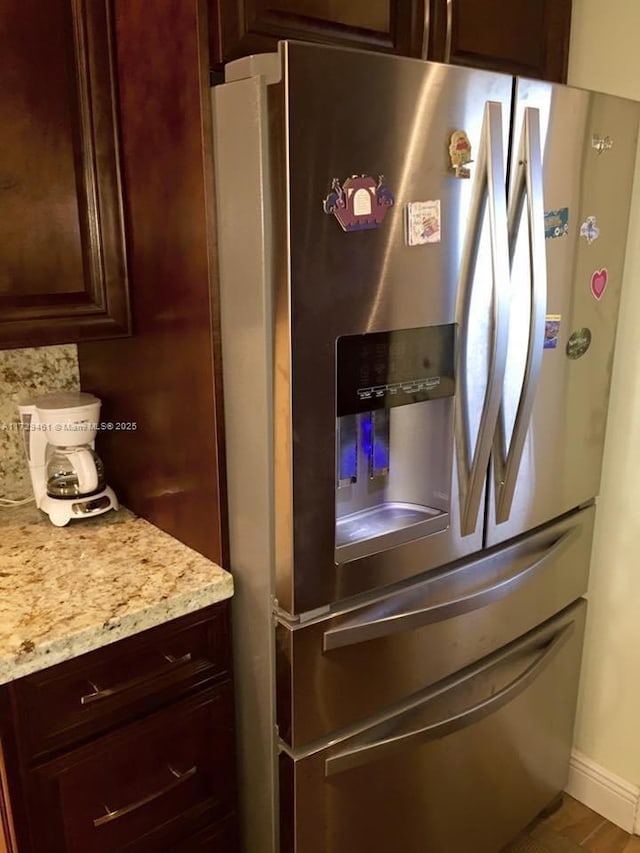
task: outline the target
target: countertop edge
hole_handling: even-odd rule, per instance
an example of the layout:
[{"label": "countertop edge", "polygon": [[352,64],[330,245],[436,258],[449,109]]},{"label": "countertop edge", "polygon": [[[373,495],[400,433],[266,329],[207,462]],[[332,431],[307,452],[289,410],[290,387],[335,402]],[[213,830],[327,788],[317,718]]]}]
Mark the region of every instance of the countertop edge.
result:
[{"label": "countertop edge", "polygon": [[0,659],[0,686],[6,685],[21,678],[80,656],[183,616],[233,597],[233,577],[226,573],[207,586],[173,595],[137,612],[109,619],[100,626],[93,626],[78,632],[50,642],[37,645],[33,650],[24,651],[10,658]]}]

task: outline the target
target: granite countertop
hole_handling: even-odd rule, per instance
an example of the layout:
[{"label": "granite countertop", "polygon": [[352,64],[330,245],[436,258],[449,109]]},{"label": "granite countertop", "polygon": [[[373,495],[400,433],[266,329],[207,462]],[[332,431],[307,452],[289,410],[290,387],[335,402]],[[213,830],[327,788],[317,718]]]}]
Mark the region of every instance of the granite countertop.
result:
[{"label": "granite countertop", "polygon": [[144,520],[124,509],[56,528],[32,505],[0,509],[0,684],[6,683],[230,597],[233,593],[233,580],[226,571]]}]

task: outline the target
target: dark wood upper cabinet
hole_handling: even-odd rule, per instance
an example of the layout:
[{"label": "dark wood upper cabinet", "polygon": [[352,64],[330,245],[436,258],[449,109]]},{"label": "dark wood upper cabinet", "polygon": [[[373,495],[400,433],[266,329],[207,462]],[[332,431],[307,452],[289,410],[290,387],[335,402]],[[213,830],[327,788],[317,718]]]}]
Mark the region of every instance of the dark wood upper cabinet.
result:
[{"label": "dark wood upper cabinet", "polygon": [[347,47],[371,49],[404,55],[421,56],[426,33],[424,0],[296,0],[211,0],[211,62],[217,66],[243,55],[273,50],[279,39],[295,39],[333,44]]},{"label": "dark wood upper cabinet", "polygon": [[2,116],[0,137],[0,347],[40,345],[128,334],[130,330],[121,192],[119,170],[110,0],[0,0],[0,104]]},{"label": "dark wood upper cabinet", "polygon": [[217,68],[228,61],[244,55],[273,50],[279,39],[295,39],[377,50],[562,82],[566,80],[572,0],[348,0],[210,0],[210,40],[212,65]]},{"label": "dark wood upper cabinet", "polygon": [[566,82],[571,17],[571,0],[466,0],[430,0],[429,59],[559,82]]},{"label": "dark wood upper cabinet", "polygon": [[81,384],[102,399],[102,419],[135,422],[138,428],[131,432],[103,431],[99,440],[100,454],[119,500],[140,515],[214,561],[226,566],[226,490],[224,478],[224,449],[213,163],[209,73],[207,0],[113,0],[123,173],[134,333],[131,337],[82,343],[78,348]]}]

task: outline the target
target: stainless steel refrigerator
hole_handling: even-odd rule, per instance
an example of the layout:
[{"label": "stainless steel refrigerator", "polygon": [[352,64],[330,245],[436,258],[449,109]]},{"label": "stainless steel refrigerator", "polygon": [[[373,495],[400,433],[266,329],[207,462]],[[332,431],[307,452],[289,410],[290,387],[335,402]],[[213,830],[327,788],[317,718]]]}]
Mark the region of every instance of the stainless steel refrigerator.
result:
[{"label": "stainless steel refrigerator", "polygon": [[424,853],[495,853],[560,793],[567,779],[585,615],[587,578],[600,474],[639,114],[634,102],[546,83],[395,57],[296,43],[281,43],[278,53],[245,58],[226,67],[226,82],[213,89],[231,561],[235,579],[234,630],[243,828],[247,853]]}]

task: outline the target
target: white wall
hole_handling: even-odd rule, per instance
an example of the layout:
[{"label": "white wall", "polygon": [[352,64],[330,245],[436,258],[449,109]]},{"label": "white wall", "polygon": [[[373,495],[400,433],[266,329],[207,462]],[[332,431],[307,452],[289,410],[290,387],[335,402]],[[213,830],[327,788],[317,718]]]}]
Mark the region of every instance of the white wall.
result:
[{"label": "white wall", "polygon": [[[591,569],[589,614],[576,731],[575,747],[598,764],[636,785],[640,785],[640,155],[635,179],[605,453],[603,477]],[[573,18],[568,83],[640,100],[640,0],[573,0]]]}]

